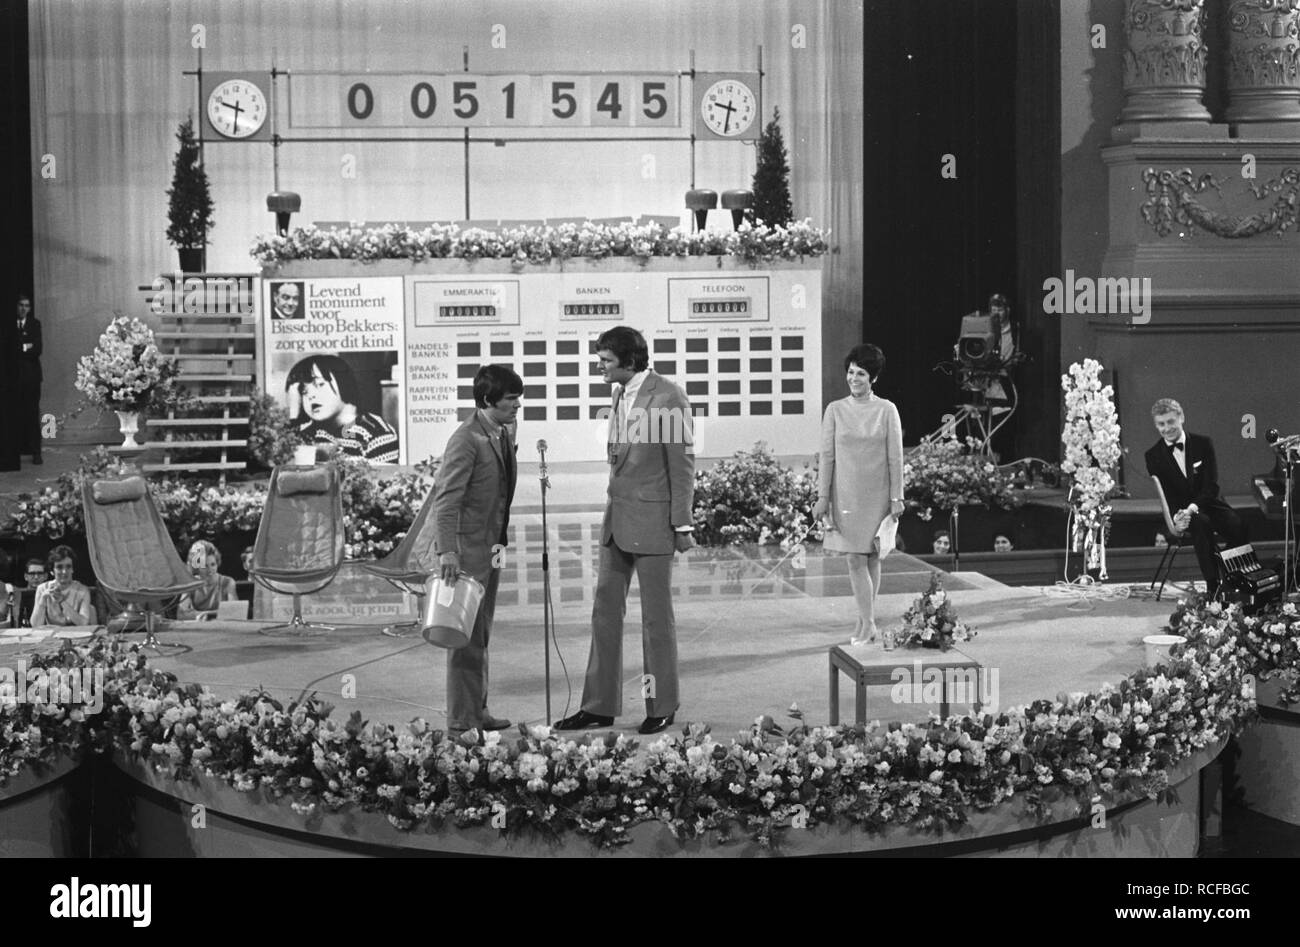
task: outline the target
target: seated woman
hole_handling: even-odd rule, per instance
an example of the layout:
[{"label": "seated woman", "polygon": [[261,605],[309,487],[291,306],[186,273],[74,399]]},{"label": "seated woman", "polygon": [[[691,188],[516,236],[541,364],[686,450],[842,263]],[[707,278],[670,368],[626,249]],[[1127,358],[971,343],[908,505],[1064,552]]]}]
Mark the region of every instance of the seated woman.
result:
[{"label": "seated woman", "polygon": [[289,371],[286,382],[289,415],[304,441],[336,446],[344,455],[363,457],[373,463],[394,464],[398,462],[399,452],[398,434],[382,417],[357,409],[358,387],[352,369],[341,356],[317,353],[300,361]]},{"label": "seated woman", "polygon": [[74,551],[66,545],[58,545],[51,550],[47,558],[48,568],[55,577],[37,586],[31,622],[32,627],[95,625],[96,620],[89,589],[73,577],[76,559]]},{"label": "seated woman", "polygon": [[210,541],[200,540],[193,543],[186,558],[194,576],[203,580],[203,584],[199,589],[183,594],[177,607],[177,619],[190,620],[202,617],[212,617],[216,612],[220,602],[237,600],[235,579],[218,573],[221,560],[220,553]]}]

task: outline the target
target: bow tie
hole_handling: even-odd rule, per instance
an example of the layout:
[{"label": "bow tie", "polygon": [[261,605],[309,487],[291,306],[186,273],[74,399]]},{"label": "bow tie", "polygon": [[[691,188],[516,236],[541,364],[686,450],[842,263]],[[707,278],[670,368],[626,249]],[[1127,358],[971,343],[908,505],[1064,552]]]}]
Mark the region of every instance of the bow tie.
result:
[{"label": "bow tie", "polygon": [[1172,454],[1176,450],[1184,450],[1184,444],[1180,442],[1172,444],[1166,444],[1167,450]]}]

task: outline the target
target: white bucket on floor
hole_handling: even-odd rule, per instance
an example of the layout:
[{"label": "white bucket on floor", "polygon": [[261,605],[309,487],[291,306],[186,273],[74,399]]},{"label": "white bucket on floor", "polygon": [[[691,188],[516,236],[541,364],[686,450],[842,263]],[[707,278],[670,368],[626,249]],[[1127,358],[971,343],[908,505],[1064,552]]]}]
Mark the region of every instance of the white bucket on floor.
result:
[{"label": "white bucket on floor", "polygon": [[1144,637],[1146,667],[1154,670],[1158,664],[1167,664],[1169,660],[1169,651],[1173,646],[1185,643],[1187,639],[1183,636],[1161,634]]},{"label": "white bucket on floor", "polygon": [[462,648],[469,642],[484,594],[484,586],[468,574],[461,572],[453,586],[446,585],[437,574],[433,576],[426,582],[426,597],[422,635],[428,643],[450,649]]}]

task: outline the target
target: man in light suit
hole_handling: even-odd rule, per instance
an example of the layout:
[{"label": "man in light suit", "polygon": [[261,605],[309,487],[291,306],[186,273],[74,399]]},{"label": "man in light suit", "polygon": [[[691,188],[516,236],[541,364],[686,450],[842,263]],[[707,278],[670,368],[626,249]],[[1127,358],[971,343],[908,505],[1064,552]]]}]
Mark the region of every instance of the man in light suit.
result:
[{"label": "man in light suit", "polygon": [[434,517],[435,529],[434,542],[443,581],[454,584],[460,572],[468,573],[484,586],[484,595],[468,645],[448,652],[447,677],[448,729],[456,733],[471,729],[498,730],[511,726],[510,720],[493,717],[487,710],[488,649],[503,551],[507,543],[509,511],[516,484],[515,444],[512,433],[523,389],[522,379],[508,366],[490,365],[478,369],[473,386],[477,410],[451,435],[436,476]]},{"label": "man in light suit", "polygon": [[1217,480],[1217,464],[1212,441],[1207,437],[1185,432],[1183,411],[1177,400],[1159,399],[1152,408],[1152,415],[1161,439],[1145,453],[1147,472],[1158,479],[1178,529],[1190,532],[1201,572],[1207,583],[1207,597],[1213,598],[1219,585],[1218,569],[1215,559],[1215,534],[1222,536],[1230,548],[1247,543],[1246,531],[1239,517],[1221,497]]},{"label": "man in light suit", "polygon": [[617,326],[600,335],[596,348],[604,380],[617,385],[610,427],[608,501],[602,526],[600,563],[592,617],[592,640],[580,711],[554,724],[560,731],[610,726],[622,710],[622,637],[627,595],[633,573],[637,575],[641,602],[646,718],[638,730],[643,734],[660,732],[673,722],[679,699],[675,622],[671,597],[671,575],[674,553],[691,549],[694,476],[693,432],[688,399],[680,387],[649,369],[647,341],[634,329]]}]

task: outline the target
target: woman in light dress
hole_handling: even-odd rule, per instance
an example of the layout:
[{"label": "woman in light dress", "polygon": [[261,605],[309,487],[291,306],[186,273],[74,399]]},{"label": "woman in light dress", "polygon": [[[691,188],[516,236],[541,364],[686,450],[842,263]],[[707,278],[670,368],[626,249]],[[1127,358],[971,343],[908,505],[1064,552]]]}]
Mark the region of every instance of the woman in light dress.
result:
[{"label": "woman in light dress", "polygon": [[826,518],[825,550],[847,554],[850,579],[859,614],[851,643],[860,644],[876,640],[878,632],[874,616],[875,598],[879,591],[881,568],[877,534],[886,517],[900,515],[904,508],[903,458],[901,420],[894,404],[873,394],[873,386],[885,365],[884,353],[875,345],[861,344],[850,350],[844,361],[850,395],[828,405],[823,418],[818,495],[812,515]]}]

